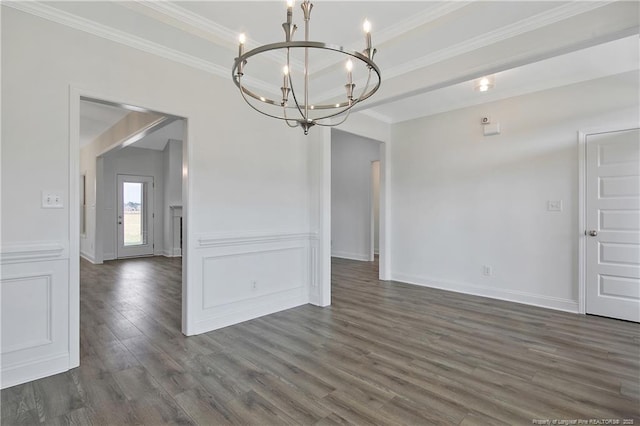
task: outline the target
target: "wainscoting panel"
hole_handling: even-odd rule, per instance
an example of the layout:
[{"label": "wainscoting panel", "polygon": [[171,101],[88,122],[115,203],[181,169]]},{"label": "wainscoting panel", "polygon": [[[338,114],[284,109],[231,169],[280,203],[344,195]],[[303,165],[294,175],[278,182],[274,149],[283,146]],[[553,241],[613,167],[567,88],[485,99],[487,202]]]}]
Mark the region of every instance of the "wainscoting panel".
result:
[{"label": "wainscoting panel", "polygon": [[263,250],[255,252],[206,257],[203,261],[203,274],[204,282],[209,284],[203,287],[203,309],[208,309],[253,298],[294,289],[301,287],[306,281],[305,276],[307,249],[303,247],[292,247]]},{"label": "wainscoting panel", "polygon": [[69,366],[69,267],[68,252],[64,244],[52,243],[37,244],[3,245],[2,254],[0,287],[1,303],[1,337],[0,341],[1,363],[1,389],[68,370]]},{"label": "wainscoting panel", "polygon": [[52,328],[51,313],[51,285],[53,277],[53,273],[45,273],[40,275],[24,276],[13,278],[3,278],[1,290],[2,297],[1,308],[2,333],[1,338],[2,354],[9,353],[40,346],[51,343]]},{"label": "wainscoting panel", "polygon": [[312,285],[315,281],[312,275],[314,261],[311,256],[316,252],[311,248],[314,235],[307,233],[238,233],[236,234],[214,234],[202,235],[196,238],[196,247],[190,260],[196,263],[194,281],[199,284],[200,291],[193,291],[190,300],[195,311],[191,318],[195,320],[188,327],[187,334],[198,334],[304,304],[309,302]]}]

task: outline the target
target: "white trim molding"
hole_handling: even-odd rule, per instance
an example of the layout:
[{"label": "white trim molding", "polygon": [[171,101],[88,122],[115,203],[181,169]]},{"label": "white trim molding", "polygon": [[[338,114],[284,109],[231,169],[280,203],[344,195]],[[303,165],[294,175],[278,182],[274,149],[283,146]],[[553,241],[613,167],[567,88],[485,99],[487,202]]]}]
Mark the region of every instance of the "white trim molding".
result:
[{"label": "white trim molding", "polygon": [[196,236],[197,248],[205,248],[235,246],[249,244],[257,244],[288,241],[295,241],[317,239],[318,237],[316,233],[300,232],[279,232],[275,231],[269,232],[240,231],[238,232],[215,233],[209,234],[203,234]]},{"label": "white trim molding", "polygon": [[69,370],[69,353],[66,352],[42,357],[38,359],[32,359],[16,364],[5,367],[3,366],[0,384],[0,388],[3,389],[49,376],[67,371]]},{"label": "white trim molding", "polygon": [[357,253],[338,251],[332,251],[331,253],[331,257],[359,261],[367,261],[367,262],[371,261],[370,257],[368,254],[364,253]]},{"label": "white trim molding", "polygon": [[[530,32],[575,16],[604,6],[613,2],[609,0],[604,1],[572,2],[537,14],[497,29],[444,48],[384,70],[385,79],[389,80],[448,60],[461,55],[478,50],[499,42]],[[332,98],[341,93],[340,88],[326,93],[326,98]],[[460,82],[472,79],[465,75]],[[435,86],[427,89],[432,90],[440,87]],[[453,7],[449,13],[458,9]],[[488,75],[494,72],[483,72]],[[361,85],[364,81],[357,81]],[[452,81],[446,84],[454,84]]]},{"label": "white trim molding", "polygon": [[0,264],[19,263],[42,261],[60,260],[69,258],[69,251],[67,242],[57,241],[44,241],[40,242],[3,243],[0,247]]},{"label": "white trim molding", "polygon": [[97,262],[94,256],[84,251],[80,251],[80,257],[84,259],[93,264],[102,264],[102,262]]},{"label": "white trim molding", "polygon": [[574,300],[541,295],[525,292],[497,288],[474,284],[446,281],[439,279],[400,273],[393,273],[392,280],[404,283],[472,295],[513,302],[573,313],[578,313],[578,301]]},{"label": "white trim molding", "polygon": [[225,309],[219,309],[217,313],[195,322],[192,334],[199,334],[229,326],[284,310],[294,308],[308,303],[308,296],[302,288],[297,288],[256,298],[242,304],[231,304]]},{"label": "white trim molding", "polygon": [[[229,69],[204,58],[191,55],[150,40],[74,14],[39,1],[4,1],[3,5],[109,40],[214,74],[225,79],[229,78]],[[572,2],[537,14],[489,32],[480,35],[389,69],[385,70],[386,79],[391,79],[452,58],[543,27],[604,6],[613,2],[610,0],[600,0],[585,2]],[[214,43],[230,50],[235,47],[236,32],[180,6],[167,2],[140,1],[124,6],[185,32],[184,27],[191,30],[191,34],[204,33],[219,41]],[[404,34],[464,8],[474,1],[459,1],[433,5],[403,21],[381,30],[377,37],[379,45],[391,42]],[[281,93],[279,87],[262,80],[244,76],[248,85],[271,94]],[[335,65],[336,61],[332,59],[320,64],[313,73],[322,73],[327,68]],[[279,55],[272,53],[267,55],[273,60],[281,63]],[[338,92],[331,91],[324,94],[326,99],[333,98]],[[292,66],[301,71],[303,65],[298,61],[293,61]],[[249,47],[259,46],[258,42],[249,41]],[[348,46],[357,46],[351,42]]]},{"label": "white trim molding", "polygon": [[612,2],[608,1],[574,2],[564,4],[556,8],[539,13],[482,35],[421,57],[398,66],[385,70],[385,77],[388,79],[412,72],[417,70],[452,58],[463,54],[471,52],[522,34],[539,29],[552,24],[604,6]]},{"label": "white trim molding", "polygon": [[[44,3],[33,1],[9,1],[2,4],[10,7],[39,17],[54,22],[124,45],[197,69],[210,73],[225,79],[229,78],[229,70],[224,67],[203,59],[129,33],[67,12]],[[254,78],[245,77],[248,84],[270,93],[279,93],[279,87]]]}]

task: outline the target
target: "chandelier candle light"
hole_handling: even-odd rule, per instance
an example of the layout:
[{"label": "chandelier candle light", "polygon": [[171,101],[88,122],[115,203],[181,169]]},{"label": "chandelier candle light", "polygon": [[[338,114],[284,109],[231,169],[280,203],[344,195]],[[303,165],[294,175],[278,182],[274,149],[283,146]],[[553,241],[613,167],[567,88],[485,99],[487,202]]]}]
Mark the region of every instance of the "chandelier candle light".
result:
[{"label": "chandelier candle light", "polygon": [[[332,127],[342,124],[348,117],[353,107],[371,96],[379,89],[381,82],[380,70],[373,60],[376,50],[372,47],[370,22],[366,19],[362,27],[365,33],[365,48],[362,52],[345,50],[343,47],[309,40],[309,27],[311,12],[313,5],[310,1],[306,0],[301,3],[304,22],[304,41],[292,41],[297,27],[293,22],[293,12],[294,0],[287,0],[286,22],[282,24],[285,35],[285,41],[263,45],[245,52],[246,35],[241,34],[239,38],[239,50],[232,69],[232,77],[243,98],[253,109],[267,116],[285,121],[289,127],[302,127],[306,136],[311,127],[315,125]],[[346,80],[344,97],[337,98],[332,102],[314,103],[310,102],[310,51],[321,51],[334,53],[346,58]],[[272,51],[284,52],[283,58],[286,62],[282,70],[283,77],[281,91],[282,99],[275,100],[264,94],[257,93],[247,87],[243,82],[249,58]],[[294,79],[295,72],[291,65],[293,52],[298,49],[304,49],[304,67],[302,73],[296,76],[300,79],[303,92],[302,99],[295,89],[299,81]],[[363,89],[356,93],[356,86],[353,81],[356,62],[365,71],[367,79]],[[377,81],[371,85],[372,76]]]}]

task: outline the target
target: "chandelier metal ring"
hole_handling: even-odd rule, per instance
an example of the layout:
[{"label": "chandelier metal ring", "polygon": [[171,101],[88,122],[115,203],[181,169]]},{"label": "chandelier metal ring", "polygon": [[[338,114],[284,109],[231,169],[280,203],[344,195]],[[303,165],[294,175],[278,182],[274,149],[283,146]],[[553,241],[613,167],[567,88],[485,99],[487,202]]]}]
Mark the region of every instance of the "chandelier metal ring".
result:
[{"label": "chandelier metal ring", "polygon": [[[365,34],[365,48],[362,52],[346,50],[340,46],[310,40],[310,21],[313,4],[308,0],[303,0],[300,6],[303,12],[304,24],[304,41],[292,41],[298,26],[293,23],[293,7],[296,0],[287,0],[286,22],[282,24],[286,41],[262,45],[247,52],[243,51],[246,40],[245,34],[240,34],[238,55],[234,60],[232,71],[232,78],[246,103],[254,110],[266,116],[282,120],[290,127],[302,127],[306,136],[313,125],[332,127],[342,124],[349,116],[354,106],[372,96],[381,86],[381,73],[373,58],[377,50],[372,46],[371,35],[371,23],[366,19],[363,24],[363,30]],[[316,104],[310,101],[310,61],[309,54],[313,49],[334,52],[349,58],[346,62],[346,69],[345,100],[330,95]],[[283,98],[276,100],[269,96],[262,95],[244,85],[245,68],[249,59],[265,52],[278,51],[286,51],[286,62],[283,69],[283,84],[280,88]],[[290,62],[291,54],[294,49],[304,49],[304,59],[302,92],[295,93],[298,81],[292,77]],[[356,85],[353,80],[354,60],[366,68],[366,82],[359,95],[355,93]],[[376,83],[371,87],[372,74],[375,74]],[[339,116],[343,118],[337,122],[332,118]],[[279,113],[273,108],[282,108]],[[333,67],[329,65],[322,70]],[[294,112],[292,116],[287,112]],[[334,99],[332,103],[326,103]]]},{"label": "chandelier metal ring", "polygon": [[[365,63],[367,67],[375,72],[377,76],[377,81],[375,85],[365,93],[356,99],[350,104],[352,108],[356,103],[367,99],[373,95],[379,88],[381,84],[381,71],[377,65],[365,55],[359,52],[346,50],[341,46],[329,44],[323,42],[307,41],[292,41],[290,42],[280,42],[263,45],[246,52],[242,56],[235,58],[232,70],[232,77],[236,86],[245,94],[260,102],[276,106],[281,108],[281,100],[274,100],[268,97],[257,94],[241,84],[241,80],[242,76],[238,74],[238,68],[241,63],[246,63],[250,58],[265,52],[284,49],[299,48],[311,48],[329,50],[353,57]],[[339,108],[350,107],[349,102],[313,105],[314,110],[334,109]],[[294,119],[267,114],[260,110],[257,111],[273,118],[285,120],[292,120]],[[297,109],[297,106],[289,106],[290,109]],[[304,104],[300,104],[299,107],[304,108]]]}]

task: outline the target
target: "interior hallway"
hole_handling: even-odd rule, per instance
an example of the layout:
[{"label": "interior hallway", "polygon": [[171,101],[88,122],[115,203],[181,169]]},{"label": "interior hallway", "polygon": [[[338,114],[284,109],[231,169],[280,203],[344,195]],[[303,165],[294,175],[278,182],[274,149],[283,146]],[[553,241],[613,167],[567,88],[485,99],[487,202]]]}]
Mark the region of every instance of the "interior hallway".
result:
[{"label": "interior hallway", "polygon": [[397,283],[377,281],[377,264],[333,259],[333,306],[323,309],[307,305],[187,339],[180,333],[181,285],[181,260],[160,257],[108,262],[101,266],[81,262],[81,368],[2,391],[2,424],[228,424],[466,424],[531,424],[533,419],[632,419],[640,423],[638,371],[640,367],[640,325],[632,323],[567,313]]}]

